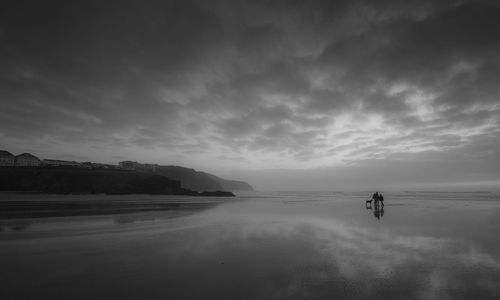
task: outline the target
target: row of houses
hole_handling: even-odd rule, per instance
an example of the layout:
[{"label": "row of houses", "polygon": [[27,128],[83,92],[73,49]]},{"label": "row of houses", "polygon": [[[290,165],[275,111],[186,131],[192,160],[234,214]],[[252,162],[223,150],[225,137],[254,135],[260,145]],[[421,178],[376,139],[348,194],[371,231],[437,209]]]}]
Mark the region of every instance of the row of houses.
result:
[{"label": "row of houses", "polygon": [[74,161],[57,160],[47,159],[40,159],[34,155],[29,153],[23,153],[18,155],[14,155],[9,152],[4,150],[0,150],[0,166],[17,166],[21,167],[36,166],[54,166],[67,167],[90,168],[94,167],[92,163],[81,163]]},{"label": "row of houses", "polygon": [[133,161],[123,161],[116,165],[87,162],[82,163],[74,161],[57,160],[47,159],[41,159],[29,153],[25,153],[16,155],[4,150],[0,150],[0,166],[18,166],[22,167],[33,166],[46,166],[69,167],[75,167],[89,169],[119,169],[143,171],[148,171],[155,172],[158,166],[157,164],[143,164]]},{"label": "row of houses", "polygon": [[26,153],[20,154],[16,156],[9,152],[4,150],[0,150],[0,166],[38,166],[41,164],[41,160],[35,156],[29,153]]}]

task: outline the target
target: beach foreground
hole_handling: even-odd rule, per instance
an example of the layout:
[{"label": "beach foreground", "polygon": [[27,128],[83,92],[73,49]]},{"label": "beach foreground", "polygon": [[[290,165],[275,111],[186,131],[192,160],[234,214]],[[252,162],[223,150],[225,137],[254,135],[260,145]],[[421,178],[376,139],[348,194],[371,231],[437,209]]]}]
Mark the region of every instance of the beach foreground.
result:
[{"label": "beach foreground", "polygon": [[0,223],[0,260],[2,268],[0,299],[50,298],[55,299],[149,299],[153,298],[188,299],[475,299],[499,299],[500,292],[500,199],[497,193],[385,193],[386,201],[384,210],[366,209],[365,203],[368,193],[258,193],[243,195],[227,200],[212,199],[200,204],[200,197],[143,196],[140,201],[129,198],[121,201],[136,203],[181,203],[178,207],[140,212],[112,211],[105,215],[91,215],[39,218],[1,218]]}]

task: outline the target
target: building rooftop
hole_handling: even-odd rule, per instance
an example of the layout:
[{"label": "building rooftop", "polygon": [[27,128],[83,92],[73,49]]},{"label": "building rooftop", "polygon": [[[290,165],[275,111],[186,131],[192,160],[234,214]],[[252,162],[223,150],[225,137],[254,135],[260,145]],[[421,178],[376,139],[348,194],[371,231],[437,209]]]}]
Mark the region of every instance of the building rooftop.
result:
[{"label": "building rooftop", "polygon": [[17,155],[16,158],[22,158],[33,159],[37,159],[38,161],[38,157],[35,156],[29,153],[24,153]]},{"label": "building rooftop", "polygon": [[0,156],[14,156],[13,154],[5,150],[0,150]]}]

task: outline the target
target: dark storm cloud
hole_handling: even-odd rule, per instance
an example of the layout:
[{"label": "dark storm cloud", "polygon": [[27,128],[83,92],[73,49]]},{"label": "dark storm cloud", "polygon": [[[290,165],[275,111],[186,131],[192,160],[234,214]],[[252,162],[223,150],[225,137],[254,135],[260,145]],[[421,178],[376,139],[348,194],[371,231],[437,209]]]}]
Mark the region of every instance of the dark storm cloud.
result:
[{"label": "dark storm cloud", "polygon": [[120,2],[72,4],[65,2],[28,3],[20,1],[2,12],[1,37],[2,65],[7,66],[0,71],[2,108],[0,125],[4,135],[19,138],[47,138],[68,143],[108,143],[113,147],[116,142],[145,147],[160,146],[164,147],[179,146],[179,139],[174,132],[179,124],[177,120],[180,107],[177,103],[165,101],[158,92],[159,88],[174,86],[181,91],[184,87],[179,72],[187,70],[206,49],[207,39],[213,40],[217,20],[189,3],[165,3],[161,8],[151,4],[137,6]]},{"label": "dark storm cloud", "polygon": [[[0,13],[0,131],[2,146],[27,139],[100,145],[123,149],[127,146],[166,150],[173,154],[190,153],[210,154],[214,159],[235,162],[256,162],[258,155],[268,154],[294,161],[305,162],[330,158],[351,162],[371,158],[383,159],[407,151],[463,152],[498,146],[500,78],[500,6],[494,1],[247,1],[16,1],[4,6]],[[494,159],[497,152],[482,151],[481,162]],[[405,160],[417,159],[410,155]]]}]

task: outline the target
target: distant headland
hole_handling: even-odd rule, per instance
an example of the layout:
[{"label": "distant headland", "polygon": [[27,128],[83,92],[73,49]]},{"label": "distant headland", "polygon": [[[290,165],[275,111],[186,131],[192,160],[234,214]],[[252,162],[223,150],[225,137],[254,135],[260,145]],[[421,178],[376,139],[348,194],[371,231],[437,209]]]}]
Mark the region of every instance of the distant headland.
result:
[{"label": "distant headland", "polygon": [[4,150],[0,150],[0,190],[7,191],[35,191],[49,193],[78,194],[94,193],[117,194],[160,194],[206,196],[235,196],[231,191],[242,190],[254,190],[248,183],[241,181],[227,180],[208,173],[197,171],[193,169],[176,166],[164,166],[156,164],[144,164],[133,161],[121,161],[118,165],[89,162],[81,162],[51,159],[41,159],[31,153],[24,153],[16,155]]}]

